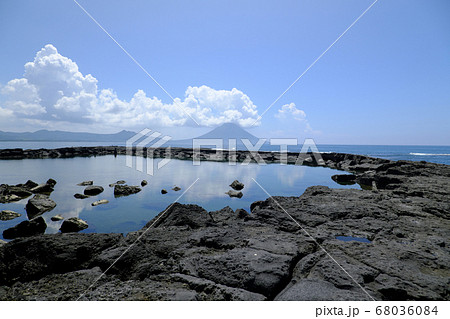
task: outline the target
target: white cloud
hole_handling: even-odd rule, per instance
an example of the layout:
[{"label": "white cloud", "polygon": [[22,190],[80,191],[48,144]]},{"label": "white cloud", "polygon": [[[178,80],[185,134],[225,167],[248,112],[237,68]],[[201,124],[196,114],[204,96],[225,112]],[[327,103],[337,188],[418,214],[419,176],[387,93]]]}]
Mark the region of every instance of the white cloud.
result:
[{"label": "white cloud", "polygon": [[278,111],[278,112],[275,116],[278,118],[294,118],[295,120],[302,121],[306,121],[306,115],[304,111],[297,108],[294,102],[289,104],[286,104],[281,107]]},{"label": "white cloud", "polygon": [[190,86],[186,89],[184,99],[177,98],[171,103],[165,103],[156,97],[148,97],[144,91],[138,90],[129,101],[121,100],[112,89],[98,89],[98,80],[89,74],[84,75],[80,72],[76,63],[70,59],[61,55],[53,45],[48,44],[37,53],[33,62],[26,63],[24,78],[10,80],[0,91],[7,98],[2,108],[15,116],[29,122],[55,126],[65,123],[76,123],[96,126],[133,129],[138,126],[156,127],[187,126],[197,126],[191,117],[202,126],[214,126],[228,122],[233,122],[245,127],[251,126],[258,117],[257,107],[246,94],[235,88],[231,90],[216,90],[207,86],[194,87]]}]

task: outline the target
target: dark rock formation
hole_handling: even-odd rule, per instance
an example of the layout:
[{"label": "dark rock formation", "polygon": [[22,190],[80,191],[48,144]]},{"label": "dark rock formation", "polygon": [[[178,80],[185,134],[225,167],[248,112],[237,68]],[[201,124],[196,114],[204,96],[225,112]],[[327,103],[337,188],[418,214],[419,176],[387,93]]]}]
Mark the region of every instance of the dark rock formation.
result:
[{"label": "dark rock formation", "polygon": [[24,221],[13,227],[3,231],[3,237],[6,239],[13,239],[21,237],[28,237],[44,233],[47,227],[47,226],[43,218],[40,216],[29,221],[28,220]]},{"label": "dark rock formation", "polygon": [[33,198],[29,199],[27,204],[26,205],[26,209],[29,220],[48,211],[50,211],[56,207],[56,203],[46,195],[40,194],[36,194]]},{"label": "dark rock formation", "polygon": [[175,186],[171,189],[174,191],[179,191],[182,189],[180,187],[176,186]]},{"label": "dark rock formation", "polygon": [[93,196],[97,195],[103,192],[104,190],[102,186],[98,186],[90,185],[92,186],[87,186],[84,191],[84,195]]},{"label": "dark rock formation", "polygon": [[90,197],[90,196],[78,193],[74,194],[74,197],[78,199],[85,199]]},{"label": "dark rock formation", "polygon": [[229,197],[233,197],[242,198],[243,194],[241,191],[229,190],[229,191],[224,194],[230,195],[229,196]]},{"label": "dark rock formation", "polygon": [[51,217],[51,221],[59,221],[65,219],[59,214],[56,215]]},{"label": "dark rock formation", "polygon": [[77,184],[77,186],[89,186],[93,185],[93,181],[91,180],[89,181],[84,181],[80,183]]},{"label": "dark rock formation", "polygon": [[143,187],[147,185],[148,184],[147,180],[142,180],[141,183],[142,188]]},{"label": "dark rock formation", "polygon": [[[327,167],[353,172],[355,181],[367,189],[332,189],[322,186],[309,187],[300,197],[273,197],[253,203],[250,215],[244,210],[234,211],[228,207],[210,213],[196,205],[172,204],[138,231],[129,233],[126,238],[110,234],[67,234],[41,235],[25,239],[17,239],[0,247],[0,300],[74,300],[81,296],[81,300],[372,300],[449,300],[450,253],[447,241],[450,235],[450,167],[445,165],[402,161],[395,162],[348,154],[329,153],[321,155]],[[338,236],[366,237],[371,242],[341,241]],[[304,165],[318,165],[320,161],[310,153]],[[263,154],[262,158],[276,162],[280,158],[279,154]],[[298,160],[295,154],[289,153],[287,159],[292,165]],[[190,152],[178,150],[180,156],[191,156]],[[245,160],[246,153],[236,153],[239,160]],[[204,160],[209,158],[210,153],[204,151]],[[19,156],[21,152],[15,151],[9,155]],[[89,287],[107,269],[102,278]]]},{"label": "dark rock formation", "polygon": [[11,220],[17,218],[21,216],[21,214],[10,210],[3,210],[1,211],[0,212],[0,220],[4,221]]},{"label": "dark rock formation", "polygon": [[88,224],[83,220],[79,218],[75,217],[73,217],[66,220],[64,220],[62,224],[60,229],[61,233],[67,233],[78,232],[87,228],[88,228]]},{"label": "dark rock formation", "polygon": [[141,188],[137,186],[119,185],[115,185],[114,188],[114,193],[115,197],[126,196],[137,193],[141,191]]},{"label": "dark rock formation", "polygon": [[165,189],[162,189],[161,192],[161,194],[166,194],[169,192]]},{"label": "dark rock formation", "polygon": [[238,191],[243,189],[244,188],[244,184],[240,182],[237,180],[236,180],[232,182],[229,186],[235,190],[239,190]]}]

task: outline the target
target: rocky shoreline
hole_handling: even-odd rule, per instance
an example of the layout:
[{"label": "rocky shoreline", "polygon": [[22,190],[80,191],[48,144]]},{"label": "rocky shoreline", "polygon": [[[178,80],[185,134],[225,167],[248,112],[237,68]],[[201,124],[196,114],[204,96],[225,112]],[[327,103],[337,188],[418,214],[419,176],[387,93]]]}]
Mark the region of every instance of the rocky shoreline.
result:
[{"label": "rocky shoreline", "polygon": [[[0,300],[77,300],[151,300],[372,300],[450,300],[450,253],[447,241],[450,236],[450,166],[423,162],[392,161],[351,154],[322,153],[323,162],[318,163],[314,154],[302,155],[302,165],[321,165],[353,173],[349,175],[336,174],[332,179],[341,183],[359,183],[363,189],[332,189],[322,186],[310,187],[298,197],[275,197],[253,203],[250,212],[225,208],[210,213],[196,205],[173,204],[148,223],[142,230],[123,236],[119,234],[90,234],[74,233],[32,236],[0,244]],[[0,150],[0,159],[50,158],[84,156],[126,155],[126,147],[78,147],[49,150]],[[233,156],[237,161],[256,160],[251,153],[243,151],[217,153],[212,150],[201,150],[198,159],[228,161]],[[286,157],[279,153],[259,152],[266,163],[278,163],[285,160],[291,164],[298,164],[299,154],[289,152]],[[193,150],[172,148],[171,158],[192,160]],[[151,151],[154,157],[164,157],[168,155],[164,148]],[[6,201],[8,186],[1,185],[0,200]],[[117,262],[88,290],[92,283],[120,257]],[[134,149],[134,155],[147,155],[147,150]]]}]

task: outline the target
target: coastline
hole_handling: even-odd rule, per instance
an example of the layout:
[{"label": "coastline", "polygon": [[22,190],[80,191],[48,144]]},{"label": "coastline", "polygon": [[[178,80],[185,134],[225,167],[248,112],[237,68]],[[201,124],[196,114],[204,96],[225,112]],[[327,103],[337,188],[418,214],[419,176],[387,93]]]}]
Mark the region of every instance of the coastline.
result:
[{"label": "coastline", "polygon": [[[119,234],[56,234],[17,239],[0,247],[0,300],[75,300],[142,234],[141,238],[81,300],[372,300],[449,300],[450,253],[445,241],[449,238],[450,184],[450,166],[424,162],[392,161],[359,155],[336,153],[321,153],[325,166],[352,173],[355,181],[365,189],[332,189],[322,186],[311,186],[299,197],[275,197],[253,203],[250,212],[234,211],[226,207],[219,211],[209,212],[198,206],[175,204],[162,212],[139,231],[123,236]],[[0,150],[0,159],[59,158],[82,156],[126,155],[126,147],[77,147],[48,150]],[[218,157],[215,150],[201,149],[199,160],[228,161],[233,154],[226,150]],[[193,149],[171,148],[171,158],[192,160]],[[280,153],[258,152],[266,163],[279,163],[283,160]],[[302,165],[317,166],[314,154],[306,154]],[[249,151],[236,151],[236,161],[241,162],[251,155]],[[287,153],[287,164],[296,164],[299,153]],[[367,242],[337,240],[338,236],[365,238]],[[165,149],[153,149],[153,156],[162,158],[168,155]],[[133,155],[143,156],[147,151],[134,149]],[[347,276],[340,265],[352,276]]]}]

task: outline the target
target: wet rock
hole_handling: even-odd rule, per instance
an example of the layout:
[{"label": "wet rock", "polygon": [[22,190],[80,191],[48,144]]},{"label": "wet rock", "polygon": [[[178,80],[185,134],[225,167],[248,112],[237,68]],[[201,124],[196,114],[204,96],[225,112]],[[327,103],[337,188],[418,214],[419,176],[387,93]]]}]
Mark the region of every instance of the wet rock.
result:
[{"label": "wet rock", "polygon": [[126,196],[137,193],[141,191],[141,188],[137,186],[119,185],[115,185],[114,188],[114,194],[116,197],[125,196]]},{"label": "wet rock", "polygon": [[104,199],[96,201],[91,204],[93,206],[97,206],[102,204],[106,204],[110,202],[109,201]]},{"label": "wet rock", "polygon": [[77,184],[77,186],[89,186],[93,185],[93,181],[91,180],[89,181],[84,181],[80,183]]},{"label": "wet rock", "polygon": [[104,190],[105,189],[101,186],[95,186],[91,185],[93,186],[87,186],[84,191],[84,195],[94,196],[99,194],[103,192]]},{"label": "wet rock", "polygon": [[239,190],[238,191],[243,189],[244,188],[244,184],[240,182],[237,180],[236,180],[232,182],[229,186],[235,190]]},{"label": "wet rock", "polygon": [[10,210],[2,210],[0,213],[0,220],[5,221],[14,219],[21,216],[21,214]]},{"label": "wet rock", "polygon": [[121,185],[122,184],[126,184],[126,181],[124,180],[120,180],[116,182],[116,184]]},{"label": "wet rock", "polygon": [[147,180],[142,180],[141,183],[142,188],[143,187],[147,185],[148,184]]},{"label": "wet rock", "polygon": [[33,236],[44,233],[47,227],[47,226],[43,218],[40,216],[31,220],[23,221],[17,225],[2,232],[5,239],[13,239],[21,237],[28,237]]},{"label": "wet rock", "polygon": [[176,186],[175,186],[171,189],[174,191],[179,191],[182,189],[180,187]]},{"label": "wet rock", "polygon": [[333,175],[331,178],[336,182],[339,184],[344,185],[352,185],[356,183],[356,177],[355,175],[347,174],[340,174],[338,175]]},{"label": "wet rock", "polygon": [[61,216],[63,215],[58,214],[56,215],[51,217],[51,221],[59,221],[65,219]]},{"label": "wet rock", "polygon": [[27,204],[26,205],[26,209],[29,220],[48,211],[50,211],[56,207],[56,204],[49,196],[41,194],[36,194],[33,198],[29,199]]},{"label": "wet rock", "polygon": [[74,194],[74,197],[78,199],[85,199],[90,197],[90,196],[78,193]]},{"label": "wet rock", "polygon": [[169,192],[165,189],[162,189],[161,192],[161,194],[166,194]]},{"label": "wet rock", "polygon": [[243,194],[242,192],[233,190],[230,190],[224,194],[230,195],[229,196],[229,197],[233,197],[242,198]]},{"label": "wet rock", "polygon": [[81,219],[76,217],[73,217],[68,219],[63,222],[60,229],[61,233],[67,233],[78,232],[87,228],[88,228],[88,226],[87,222]]}]

